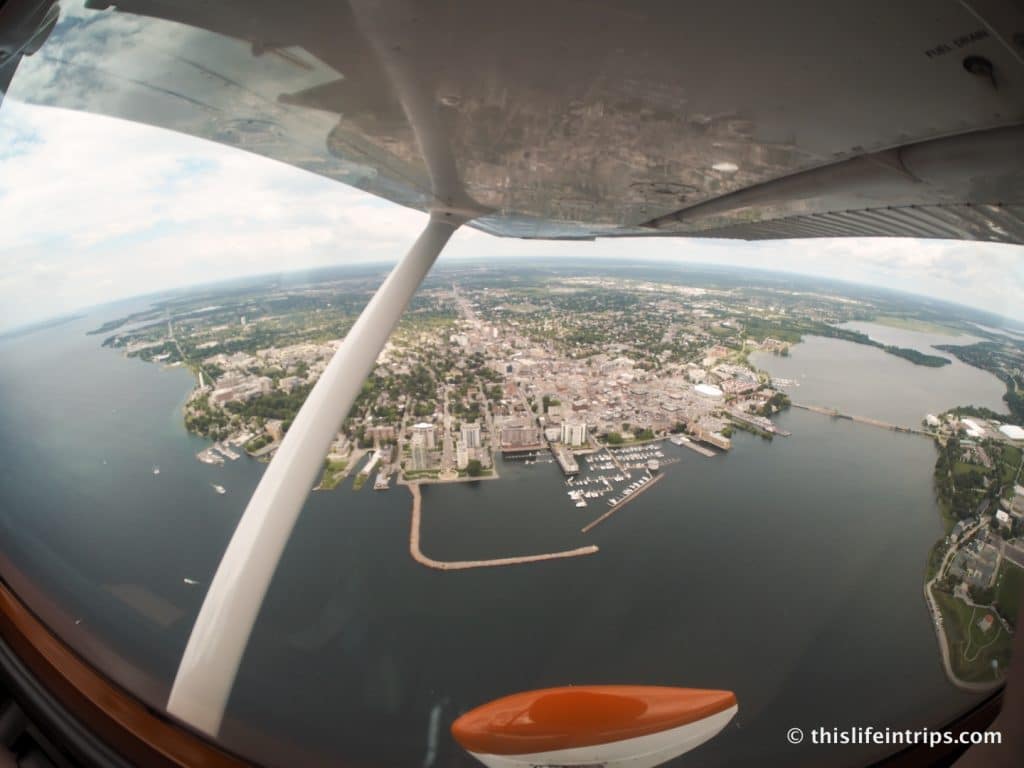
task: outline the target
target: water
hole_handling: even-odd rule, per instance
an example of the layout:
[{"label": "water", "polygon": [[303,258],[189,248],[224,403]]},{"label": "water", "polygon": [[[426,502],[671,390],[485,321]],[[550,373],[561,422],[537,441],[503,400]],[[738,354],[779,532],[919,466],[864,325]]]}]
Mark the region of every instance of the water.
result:
[{"label": "water", "polygon": [[[351,491],[351,485],[311,495],[283,557],[241,668],[222,735],[227,745],[271,763],[473,766],[453,744],[447,730],[457,714],[496,696],[533,687],[574,683],[644,683],[732,689],[739,696],[740,715],[722,734],[679,765],[851,764],[881,751],[787,745],[789,726],[916,726],[944,721],[976,700],[947,683],[921,592],[926,555],[942,531],[930,483],[935,450],[929,440],[793,410],[778,419],[794,436],[769,443],[739,432],[732,453],[709,459],[665,443],[665,454],[682,460],[663,469],[664,480],[586,536],[578,529],[607,509],[602,500],[578,510],[569,503],[556,465],[503,462],[500,480],[424,488],[423,551],[438,559],[486,558],[598,544],[596,556],[514,567],[443,573],[416,565],[408,555],[410,497],[405,489]],[[263,465],[245,458],[218,468],[194,461],[204,442],[183,433],[180,408],[192,384],[190,374],[125,359],[82,334],[106,318],[97,316],[0,343],[0,431],[0,531],[7,556],[62,609],[40,613],[92,661],[159,707],[163,701],[206,586]],[[874,350],[837,341],[821,347],[813,339],[763,366],[800,364],[804,395],[837,359],[834,343],[850,354],[878,353],[868,369],[847,364],[825,403],[869,415],[917,418],[951,400],[947,369],[920,368]],[[869,397],[880,360],[902,365],[900,380],[929,400],[900,395],[881,403]],[[227,496],[214,494],[210,481],[228,487]]]},{"label": "water", "polygon": [[910,331],[869,323],[849,323],[843,326],[864,333],[883,343],[916,349],[924,353],[943,356],[952,361],[950,365],[934,368],[918,365],[874,347],[824,337],[808,336],[802,343],[792,346],[787,357],[755,352],[750,358],[752,364],[776,377],[797,381],[800,385],[788,391],[794,402],[838,409],[845,414],[870,417],[905,426],[918,426],[927,413],[937,414],[958,405],[979,405],[1003,413],[1007,412],[1002,396],[1006,388],[994,375],[961,362],[948,353],[932,348],[936,344],[970,344],[978,339],[967,336],[948,336]]}]

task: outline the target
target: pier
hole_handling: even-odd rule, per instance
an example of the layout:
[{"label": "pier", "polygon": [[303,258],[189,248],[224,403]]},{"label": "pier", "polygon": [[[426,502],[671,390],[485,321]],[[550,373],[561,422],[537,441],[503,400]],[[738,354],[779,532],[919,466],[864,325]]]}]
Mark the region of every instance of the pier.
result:
[{"label": "pier", "polygon": [[587,533],[595,527],[613,515],[617,511],[636,498],[663,479],[664,475],[659,474],[646,483],[641,487],[613,506],[606,512],[581,529],[581,533]]},{"label": "pier", "polygon": [[504,458],[512,455],[532,452],[541,453],[549,450],[549,446],[544,443],[537,443],[539,444],[516,446],[504,446],[499,449]]},{"label": "pier", "polygon": [[610,448],[606,448],[606,451],[612,462],[625,477],[629,478],[630,476],[628,469],[620,462],[614,452]]},{"label": "pier", "polygon": [[579,473],[579,466],[571,452],[560,444],[552,447],[552,451],[557,462],[566,476],[571,476]]},{"label": "pier", "polygon": [[507,566],[590,555],[598,553],[599,549],[595,544],[574,549],[542,554],[480,560],[440,561],[424,555],[420,548],[420,533],[422,500],[419,485],[411,482],[408,486],[413,498],[410,534],[410,554],[417,563],[433,569],[448,571],[487,567]]},{"label": "pier", "polygon": [[919,428],[902,426],[889,423],[869,417],[850,415],[842,413],[836,409],[804,404],[791,403],[792,407],[836,418],[886,429],[891,431],[935,437],[935,433]]},{"label": "pier", "polygon": [[674,445],[682,446],[690,449],[705,457],[710,458],[714,457],[716,453],[710,449],[700,445],[695,441],[691,439],[686,439],[688,440],[678,442],[672,441]]}]

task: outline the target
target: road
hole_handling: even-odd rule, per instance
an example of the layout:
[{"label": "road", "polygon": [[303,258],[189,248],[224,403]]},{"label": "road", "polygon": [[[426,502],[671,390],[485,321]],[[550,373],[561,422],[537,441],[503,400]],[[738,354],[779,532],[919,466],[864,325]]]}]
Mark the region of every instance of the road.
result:
[{"label": "road", "polygon": [[449,388],[446,384],[440,388],[440,396],[442,404],[442,428],[443,432],[442,447],[441,476],[449,476],[453,473],[457,473],[455,462],[453,439],[451,429],[452,421],[449,408]]}]

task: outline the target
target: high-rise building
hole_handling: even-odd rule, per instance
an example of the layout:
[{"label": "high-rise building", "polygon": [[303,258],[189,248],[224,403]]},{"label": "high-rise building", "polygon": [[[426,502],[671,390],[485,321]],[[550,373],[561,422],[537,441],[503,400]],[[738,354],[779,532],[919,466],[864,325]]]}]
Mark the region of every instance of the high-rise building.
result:
[{"label": "high-rise building", "polygon": [[519,420],[510,420],[502,426],[500,435],[501,445],[505,448],[514,448],[524,446],[534,446],[540,443],[540,432],[537,427],[527,422]]},{"label": "high-rise building", "polygon": [[411,463],[413,471],[426,470],[429,466],[429,454],[423,434],[418,433],[414,434],[410,444],[411,448]]},{"label": "high-rise building", "polygon": [[428,450],[432,450],[436,448],[436,428],[432,423],[425,422],[415,424],[412,428],[414,438],[418,434],[423,436],[424,442]]},{"label": "high-rise building", "polygon": [[467,468],[469,460],[469,452],[464,443],[461,440],[456,442],[456,466],[460,471]]},{"label": "high-rise building", "polygon": [[467,449],[480,448],[482,444],[480,425],[477,421],[470,423],[463,423],[461,427],[461,439]]},{"label": "high-rise building", "polygon": [[587,438],[587,425],[583,422],[577,422],[567,421],[562,423],[561,434],[561,439],[564,444],[571,446],[576,446],[585,445]]}]

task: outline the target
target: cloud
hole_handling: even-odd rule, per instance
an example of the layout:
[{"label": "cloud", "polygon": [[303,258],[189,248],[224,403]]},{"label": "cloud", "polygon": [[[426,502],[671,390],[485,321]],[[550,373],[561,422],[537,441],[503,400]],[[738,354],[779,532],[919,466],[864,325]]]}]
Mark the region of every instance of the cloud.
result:
[{"label": "cloud", "polygon": [[[0,109],[0,248],[5,268],[0,276],[0,328],[14,326],[118,298],[232,277],[355,262],[395,261],[412,242],[425,222],[425,215],[287,165],[166,130],[75,111],[28,105],[9,98]],[[504,240],[465,228],[455,235],[442,259],[488,258],[500,263],[529,257],[656,260],[670,263],[707,262],[797,272],[890,287],[954,301],[1024,319],[1024,251],[1018,246],[898,239],[817,240],[748,243],[710,240],[614,239],[585,243]]]}]

